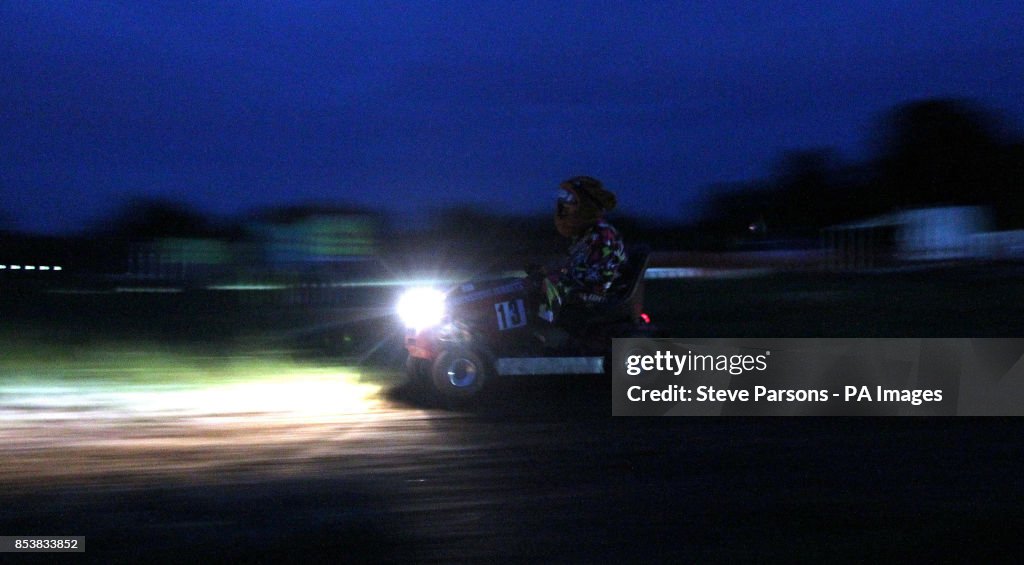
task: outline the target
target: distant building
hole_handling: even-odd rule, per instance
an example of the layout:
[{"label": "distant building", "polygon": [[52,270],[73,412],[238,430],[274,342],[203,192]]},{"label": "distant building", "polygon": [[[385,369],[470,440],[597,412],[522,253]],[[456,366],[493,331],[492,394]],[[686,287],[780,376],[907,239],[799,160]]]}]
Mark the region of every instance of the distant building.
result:
[{"label": "distant building", "polygon": [[128,273],[132,278],[177,281],[201,279],[208,280],[225,275],[231,267],[233,258],[233,248],[231,243],[225,240],[215,238],[189,237],[162,237],[148,241],[131,243],[128,261]]},{"label": "distant building", "polygon": [[981,238],[990,233],[992,222],[989,211],[982,206],[925,208],[896,212],[860,221],[829,227],[822,231],[822,244],[830,259],[830,265],[839,268],[869,268],[916,261],[942,261],[986,258],[988,254],[978,246]]},{"label": "distant building", "polygon": [[351,264],[374,259],[380,252],[380,236],[382,221],[379,215],[351,209],[320,207],[288,207],[265,211],[246,224],[246,229],[259,261],[272,271],[331,271]]}]

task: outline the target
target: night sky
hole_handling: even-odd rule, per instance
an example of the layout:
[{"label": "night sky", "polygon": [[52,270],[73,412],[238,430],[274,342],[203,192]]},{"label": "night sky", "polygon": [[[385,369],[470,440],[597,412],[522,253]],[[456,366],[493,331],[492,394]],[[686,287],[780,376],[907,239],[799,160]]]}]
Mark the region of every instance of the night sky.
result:
[{"label": "night sky", "polygon": [[575,174],[595,175],[619,194],[623,214],[674,219],[692,215],[709,184],[765,177],[784,150],[830,147],[848,161],[870,155],[869,137],[881,114],[901,103],[928,97],[966,97],[996,112],[1013,129],[1024,123],[1024,1],[779,1],[575,2],[440,1],[238,2],[0,0],[0,216],[17,229],[58,234],[96,225],[134,194],[178,200],[208,214],[235,215],[266,205],[317,202],[363,206],[413,218],[457,202],[496,212],[549,213],[556,182]]}]

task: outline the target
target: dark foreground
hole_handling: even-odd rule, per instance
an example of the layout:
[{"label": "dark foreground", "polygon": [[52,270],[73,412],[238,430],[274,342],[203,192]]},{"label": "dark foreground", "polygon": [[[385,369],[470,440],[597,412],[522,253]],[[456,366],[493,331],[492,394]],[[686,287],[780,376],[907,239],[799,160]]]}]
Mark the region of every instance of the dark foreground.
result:
[{"label": "dark foreground", "polygon": [[629,419],[608,417],[605,386],[566,382],[502,386],[502,397],[471,413],[423,410],[392,397],[357,418],[347,415],[307,422],[300,419],[204,421],[141,419],[112,441],[83,440],[81,426],[52,450],[31,449],[16,441],[2,448],[9,483],[0,499],[0,531],[7,535],[85,535],[89,562],[224,560],[274,563],[294,558],[309,562],[484,561],[676,562],[738,560],[993,559],[1020,544],[1018,525],[1024,520],[1019,421],[1004,419]]},{"label": "dark foreground", "polygon": [[[25,407],[3,422],[4,441],[0,443],[0,535],[85,535],[87,552],[75,559],[101,563],[170,561],[317,562],[610,562],[947,560],[991,561],[1020,549],[1024,493],[1021,420],[1005,418],[718,418],[611,418],[609,383],[597,379],[532,379],[505,384],[473,411],[450,411],[424,405],[388,387],[356,407],[310,414],[136,412],[115,420],[96,419],[86,404],[72,418],[50,418]],[[857,281],[821,279],[809,286],[784,279],[655,284],[648,287],[650,311],[678,336],[1024,336],[1023,278],[987,271],[939,277],[924,273]],[[81,315],[71,335],[86,336],[96,316]],[[154,327],[158,337],[181,334],[175,324]],[[52,562],[55,555],[20,556],[25,561]]]}]

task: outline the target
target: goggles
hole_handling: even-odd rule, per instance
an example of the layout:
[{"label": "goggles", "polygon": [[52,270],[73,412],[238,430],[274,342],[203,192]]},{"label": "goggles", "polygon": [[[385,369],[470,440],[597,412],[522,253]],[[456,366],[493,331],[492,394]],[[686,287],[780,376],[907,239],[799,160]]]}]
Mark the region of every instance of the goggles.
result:
[{"label": "goggles", "polygon": [[575,204],[578,202],[576,195],[572,192],[565,189],[559,189],[557,193],[557,203],[566,205]]}]

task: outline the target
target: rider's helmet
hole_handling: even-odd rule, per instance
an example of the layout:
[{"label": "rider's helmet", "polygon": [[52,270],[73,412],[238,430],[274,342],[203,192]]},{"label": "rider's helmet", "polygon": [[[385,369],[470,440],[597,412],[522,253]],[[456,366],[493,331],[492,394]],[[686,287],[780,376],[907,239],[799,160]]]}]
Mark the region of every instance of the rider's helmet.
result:
[{"label": "rider's helmet", "polygon": [[606,189],[600,181],[592,177],[586,176],[576,176],[562,182],[559,186],[555,217],[555,226],[559,233],[566,237],[574,237],[579,235],[596,222],[608,211],[612,210],[616,205],[616,197],[614,193]]}]

